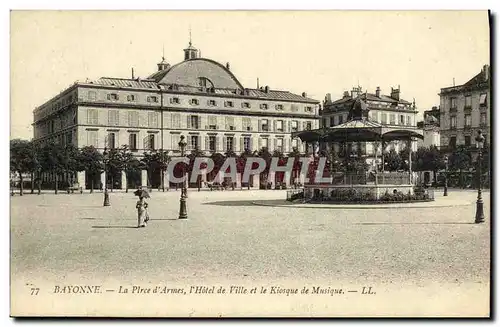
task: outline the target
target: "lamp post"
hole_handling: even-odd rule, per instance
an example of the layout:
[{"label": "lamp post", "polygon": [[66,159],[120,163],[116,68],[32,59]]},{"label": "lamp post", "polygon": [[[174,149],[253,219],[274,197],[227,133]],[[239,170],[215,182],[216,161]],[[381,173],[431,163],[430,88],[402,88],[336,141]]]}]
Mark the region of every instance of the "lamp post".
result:
[{"label": "lamp post", "polygon": [[104,148],[103,156],[104,170],[104,199],[103,206],[110,206],[109,193],[108,195],[107,184],[107,165],[108,155],[107,148]]},{"label": "lamp post", "polygon": [[481,183],[482,181],[482,149],[484,145],[484,141],[485,139],[480,129],[477,136],[475,140],[476,142],[476,146],[478,149],[478,194],[476,204],[476,208],[475,223],[483,223],[485,220],[483,206]]},{"label": "lamp post", "polygon": [[[180,200],[180,208],[179,215],[178,219],[187,219],[186,197],[186,183],[185,179],[182,183],[181,193]],[[187,144],[187,142],[183,139],[185,139],[184,135],[181,135],[180,140],[178,144],[180,148],[181,152],[181,157],[184,157],[185,153],[185,148]],[[183,166],[183,178],[185,178],[186,177],[185,166]]]},{"label": "lamp post", "polygon": [[445,168],[445,174],[444,191],[443,196],[448,196],[448,169],[449,159],[447,155],[444,156]]}]

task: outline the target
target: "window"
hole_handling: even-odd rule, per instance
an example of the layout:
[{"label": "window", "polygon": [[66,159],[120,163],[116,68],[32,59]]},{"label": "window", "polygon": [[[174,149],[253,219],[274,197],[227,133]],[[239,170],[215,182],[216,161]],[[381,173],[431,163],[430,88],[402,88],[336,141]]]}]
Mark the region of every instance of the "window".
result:
[{"label": "window", "polygon": [[136,100],[135,95],[127,95],[127,101],[131,102]]},{"label": "window", "polygon": [[456,146],[456,136],[451,136],[453,137],[450,137],[449,141],[449,145],[451,148],[455,148]]},{"label": "window", "polygon": [[105,147],[112,149],[116,148],[116,134],[114,132],[110,132],[108,135],[107,141]]},{"label": "window", "polygon": [[298,141],[295,137],[291,142],[292,150],[294,149],[298,149]]},{"label": "window", "polygon": [[330,120],[329,125],[331,127],[335,126],[335,116],[330,116]]},{"label": "window", "polygon": [[251,150],[251,138],[249,137],[244,137],[243,141],[244,149],[242,150]]},{"label": "window", "polygon": [[132,127],[136,127],[139,125],[138,112],[134,111],[130,111],[128,114],[128,125]]},{"label": "window", "polygon": [[114,93],[110,93],[112,94],[107,94],[107,99],[111,101],[115,101],[119,100],[119,98],[118,94]]},{"label": "window", "polygon": [[311,130],[312,128],[312,123],[310,122],[306,122],[306,130]]},{"label": "window", "polygon": [[199,129],[199,123],[198,125],[199,120],[199,116],[195,115],[191,115],[190,118],[190,128],[195,129]]},{"label": "window", "polygon": [[399,124],[402,125],[406,124],[405,123],[405,119],[404,115],[400,115],[400,120]]},{"label": "window", "polygon": [[328,123],[327,118],[323,118],[322,121],[322,127],[327,127]]},{"label": "window", "polygon": [[343,122],[343,115],[339,115],[341,116],[338,116],[338,124],[342,124]]},{"label": "window", "polygon": [[198,149],[199,144],[198,140],[198,136],[197,135],[193,135],[190,137],[190,141],[191,149]]},{"label": "window", "polygon": [[381,116],[381,123],[383,124],[387,124],[387,115],[386,113],[382,113]]},{"label": "window", "polygon": [[487,93],[482,93],[480,94],[480,98],[479,105],[482,107],[487,106]]},{"label": "window", "polygon": [[129,146],[130,150],[134,152],[137,151],[137,134],[133,133],[129,134]]},{"label": "window", "polygon": [[208,121],[209,119],[209,129],[213,129],[213,130],[217,129],[217,117],[215,116],[209,116]]},{"label": "window", "polygon": [[390,123],[391,125],[395,125],[395,119],[396,121],[395,114],[390,114]]},{"label": "window", "polygon": [[232,137],[227,137],[226,140],[226,152],[233,151],[234,151],[234,147],[233,149],[234,143],[234,138]]},{"label": "window", "polygon": [[450,109],[455,109],[457,107],[456,102],[456,98],[452,97],[454,98],[450,98]]},{"label": "window", "polygon": [[282,152],[283,152],[283,139],[281,138],[277,138],[276,141],[276,146],[275,150]]},{"label": "window", "polygon": [[97,131],[87,131],[87,144],[88,146],[92,146],[95,148],[99,147],[98,146],[98,136]]},{"label": "window", "polygon": [[180,135],[178,134],[172,134],[171,137],[171,149],[175,150],[179,150],[179,146],[178,144],[180,140]]},{"label": "window", "polygon": [[208,78],[205,77],[201,77],[198,79],[198,83],[200,87],[206,88],[210,88],[214,87],[213,84]]},{"label": "window", "polygon": [[96,92],[94,91],[88,91],[88,99],[92,101],[95,101],[96,99]]},{"label": "window", "polygon": [[252,129],[251,122],[251,118],[247,118],[245,116],[242,120],[243,130],[247,131],[251,131]]},{"label": "window", "polygon": [[180,99],[177,97],[172,97],[174,98],[170,98],[170,103],[173,104],[180,104]]},{"label": "window", "polygon": [[108,125],[113,126],[118,126],[119,124],[119,111],[117,110],[109,110],[108,113]]},{"label": "window", "polygon": [[216,136],[209,136],[209,150],[212,151],[216,151]]},{"label": "window", "polygon": [[233,130],[235,129],[234,118],[235,117],[227,116],[226,115],[225,122],[225,129],[229,130]]},{"label": "window", "polygon": [[411,120],[411,116],[408,115],[407,117],[407,121],[406,121],[408,126],[411,126],[412,125]]},{"label": "window", "polygon": [[298,131],[298,122],[297,120],[293,120],[292,122],[291,120],[291,131],[294,132]]},{"label": "window", "polygon": [[179,113],[175,113],[173,114],[172,115],[172,128],[176,128],[176,129],[180,128],[180,120],[181,118]]},{"label": "window", "polygon": [[234,102],[232,101],[225,101],[224,103],[225,107],[234,107]]},{"label": "window", "polygon": [[147,102],[152,103],[157,103],[158,101],[158,97],[156,96],[148,96],[147,98]]},{"label": "window", "polygon": [[281,120],[277,120],[276,123],[276,131],[284,132],[283,131],[283,121]]},{"label": "window", "polygon": [[276,110],[283,110],[283,105],[281,104],[276,104],[275,107]]},{"label": "window", "polygon": [[251,108],[251,106],[249,102],[243,102],[242,104],[242,108]]},{"label": "window", "polygon": [[486,126],[487,124],[487,117],[486,113],[481,113],[480,116],[480,125],[482,126]]},{"label": "window", "polygon": [[471,125],[471,116],[470,114],[466,114],[464,117],[464,127],[469,127],[470,129]]},{"label": "window", "polygon": [[305,106],[305,112],[312,112],[312,107],[310,106]]},{"label": "window", "polygon": [[148,145],[147,143],[149,150],[154,150],[155,148],[155,134],[149,134],[148,137]]},{"label": "window", "polygon": [[267,103],[264,103],[260,104],[260,109],[266,109],[264,110],[268,109],[268,104]]},{"label": "window", "polygon": [[157,128],[158,126],[158,113],[156,112],[149,112],[148,115],[148,126],[151,128]]},{"label": "window", "polygon": [[263,138],[261,139],[261,143],[262,147],[260,148],[265,148],[269,149],[269,139],[267,138]]},{"label": "window", "polygon": [[188,102],[192,105],[199,105],[199,100],[197,99],[192,99]]},{"label": "window", "polygon": [[470,135],[466,135],[464,136],[465,146],[469,147],[470,145],[471,147],[471,137]]},{"label": "window", "polygon": [[269,129],[268,120],[266,119],[262,119],[261,122],[261,130],[264,131],[269,131]]},{"label": "window", "polygon": [[451,116],[450,119],[450,128],[454,129],[455,128],[456,128],[457,123],[456,116]]},{"label": "window", "polygon": [[375,122],[378,122],[378,112],[374,111],[372,111],[371,116],[371,120]]},{"label": "window", "polygon": [[465,108],[471,108],[472,106],[472,99],[471,95],[466,95],[465,98]]},{"label": "window", "polygon": [[97,125],[98,123],[98,110],[96,109],[88,109],[87,112],[87,124],[92,125]]},{"label": "window", "polygon": [[217,104],[215,100],[208,100],[208,105],[211,106],[217,106]]}]

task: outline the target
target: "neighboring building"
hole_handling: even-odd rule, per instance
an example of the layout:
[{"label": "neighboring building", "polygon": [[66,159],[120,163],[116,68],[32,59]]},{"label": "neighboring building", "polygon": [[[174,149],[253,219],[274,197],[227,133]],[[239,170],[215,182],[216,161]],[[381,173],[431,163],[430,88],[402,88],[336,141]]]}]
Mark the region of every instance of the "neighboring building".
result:
[{"label": "neighboring building", "polygon": [[[324,101],[324,107],[321,113],[321,127],[331,127],[342,124],[347,121],[349,112],[358,97],[367,104],[369,111],[369,119],[374,122],[387,126],[398,127],[405,129],[417,129],[416,122],[416,116],[418,112],[415,106],[415,102],[411,103],[405,100],[400,97],[400,88],[395,89],[391,87],[391,95],[382,95],[380,87],[377,87],[375,93],[362,92],[362,88],[358,86],[353,88],[351,92],[346,91],[341,99],[332,101],[330,94],[327,94]],[[406,146],[406,142],[401,141],[386,144],[386,151],[392,148],[398,151],[402,149]],[[370,157],[375,157],[374,146],[372,143],[367,143],[363,152]],[[417,141],[413,141],[412,148],[415,152],[417,145]],[[381,154],[381,150],[379,146],[377,154]]]},{"label": "neighboring building", "polygon": [[51,141],[66,144],[72,143],[78,147],[93,146],[100,150],[114,148],[126,145],[139,157],[147,150],[164,149],[174,156],[179,154],[178,144],[182,133],[186,138],[188,151],[197,149],[205,152],[207,156],[214,152],[224,153],[230,151],[239,153],[247,149],[253,151],[266,147],[271,151],[278,150],[286,154],[295,147],[303,152],[304,146],[300,141],[291,139],[291,132],[301,130],[318,128],[318,101],[307,97],[306,92],[299,95],[286,91],[272,90],[268,86],[255,89],[245,88],[232,73],[228,63],[224,66],[215,61],[199,57],[199,52],[190,42],[184,53],[184,61],[172,66],[163,59],[158,65],[157,71],[146,79],[134,78],[115,78],[103,77],[95,81],[77,82],[34,110],[34,140],[41,143]]},{"label": "neighboring building", "polygon": [[440,94],[440,121],[441,147],[447,146],[451,150],[458,145],[474,146],[475,142],[475,138],[479,129],[482,131],[488,144],[491,134],[490,125],[490,72],[489,65],[485,65],[479,73],[463,85],[442,88]]},{"label": "neighboring building", "polygon": [[417,122],[417,127],[423,130],[424,140],[417,140],[417,147],[426,147],[433,146],[440,147],[440,132],[439,111],[439,107],[434,107],[430,110],[424,111],[424,120]]}]

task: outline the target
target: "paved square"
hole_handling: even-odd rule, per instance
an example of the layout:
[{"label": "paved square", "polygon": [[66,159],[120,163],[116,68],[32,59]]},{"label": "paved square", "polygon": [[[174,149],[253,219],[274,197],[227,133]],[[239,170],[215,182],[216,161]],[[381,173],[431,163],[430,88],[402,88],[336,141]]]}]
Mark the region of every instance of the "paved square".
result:
[{"label": "paved square", "polygon": [[[103,193],[17,196],[11,197],[11,265],[12,283],[16,285],[37,280],[61,283],[92,281],[130,283],[163,281],[175,284],[186,284],[231,281],[266,284],[293,282],[313,283],[317,282],[350,285],[376,285],[389,288],[394,287],[426,288],[434,284],[433,290],[454,287],[458,290],[474,289],[485,297],[482,301],[487,301],[490,269],[489,193],[485,193],[486,224],[473,224],[475,211],[475,192],[450,190],[449,203],[470,203],[466,205],[438,208],[348,209],[296,208],[252,205],[254,201],[268,201],[285,198],[285,191],[189,191],[187,220],[177,220],[179,205],[179,192],[153,192],[149,200],[151,221],[147,228],[137,229],[135,203],[137,199],[130,193],[111,193],[111,207],[102,207]],[[442,200],[438,191],[437,201]]]}]

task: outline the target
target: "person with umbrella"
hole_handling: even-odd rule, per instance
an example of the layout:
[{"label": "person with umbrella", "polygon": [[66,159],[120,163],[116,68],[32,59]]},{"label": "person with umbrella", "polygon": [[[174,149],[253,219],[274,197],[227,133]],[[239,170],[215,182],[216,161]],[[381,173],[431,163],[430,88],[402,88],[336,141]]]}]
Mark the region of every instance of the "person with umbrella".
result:
[{"label": "person with umbrella", "polygon": [[148,192],[141,187],[136,191],[134,193],[137,197],[138,195],[139,199],[137,202],[136,207],[138,211],[138,228],[145,227],[147,226],[147,222],[149,221],[148,204],[145,200],[146,198],[150,198],[150,196]]}]

